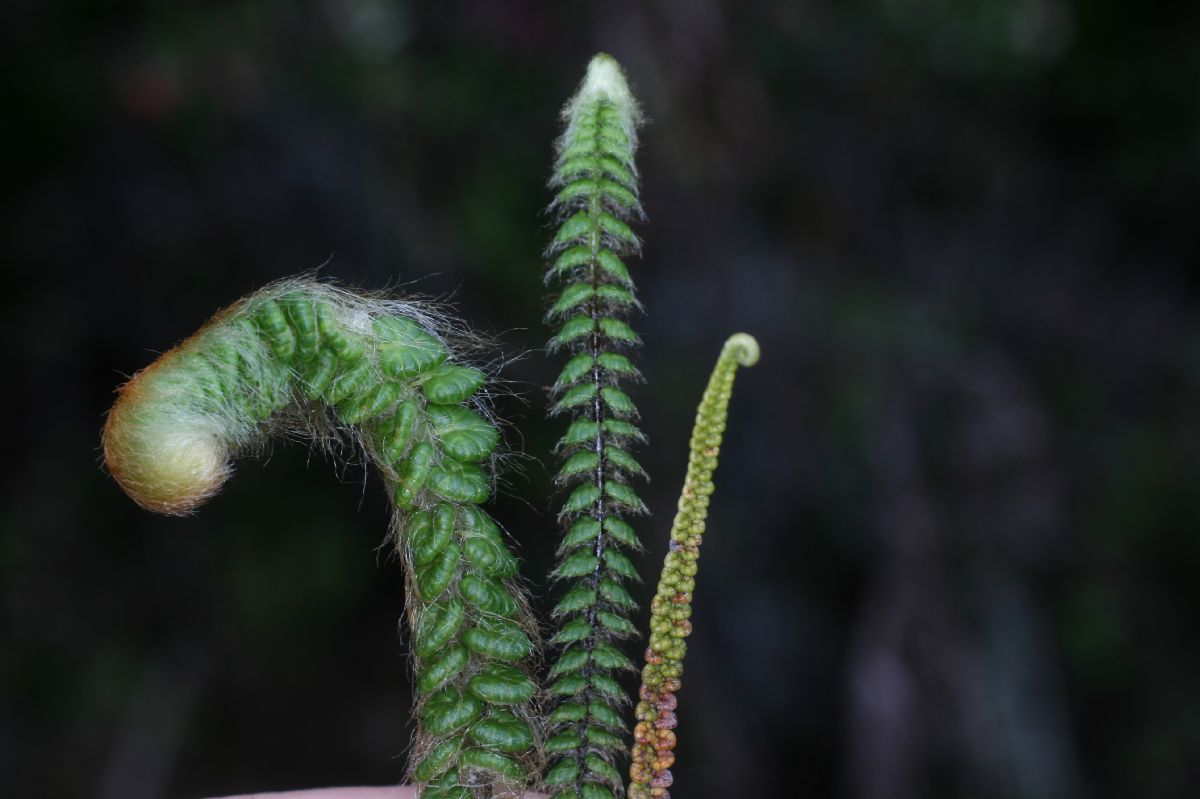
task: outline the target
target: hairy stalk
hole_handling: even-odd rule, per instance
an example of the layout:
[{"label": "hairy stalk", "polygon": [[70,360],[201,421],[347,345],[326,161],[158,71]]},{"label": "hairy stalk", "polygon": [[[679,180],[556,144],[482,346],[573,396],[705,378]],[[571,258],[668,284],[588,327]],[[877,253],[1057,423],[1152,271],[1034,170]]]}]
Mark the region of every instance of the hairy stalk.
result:
[{"label": "hairy stalk", "polygon": [[668,799],[672,778],[670,768],[674,763],[677,693],[680,688],[687,637],[691,631],[690,616],[700,545],[706,522],[709,500],[714,490],[713,477],[726,424],[728,408],[737,366],[752,366],[759,360],[759,346],[754,338],[741,332],[730,337],[724,345],[699,406],[692,434],[686,478],[670,534],[669,549],[651,606],[650,633],[637,708],[628,799]]},{"label": "hairy stalk", "polygon": [[563,461],[556,482],[571,489],[558,517],[565,527],[554,577],[570,582],[556,609],[558,656],[550,670],[550,732],[545,751],[554,760],[543,781],[556,799],[610,799],[623,793],[623,782],[615,761],[625,749],[620,707],[629,701],[613,675],[634,665],[615,644],[637,631],[626,615],[635,605],[622,583],[638,575],[626,551],[641,548],[635,533],[623,516],[646,511],[630,482],[644,473],[627,448],[644,438],[632,422],[638,410],[619,384],[641,376],[623,351],[639,341],[623,318],[639,307],[622,255],[635,254],[640,246],[627,221],[640,213],[634,152],[640,114],[617,62],[603,53],[593,58],[581,87],[564,109],[565,130],[557,144],[557,157],[551,184],[559,190],[553,204],[563,218],[548,252],[555,257],[546,279],[562,287],[547,317],[558,326],[549,348],[571,353],[552,390],[552,414],[569,414],[571,421],[557,448]]},{"label": "hairy stalk", "polygon": [[267,287],[215,316],[203,329],[135,376],[122,389],[105,425],[104,446],[108,468],[127,493],[145,508],[171,514],[186,514],[213,495],[231,472],[230,458],[253,451],[268,434],[303,435],[321,444],[351,441],[362,449],[388,483],[394,508],[393,531],[408,586],[407,618],[413,632],[419,727],[411,772],[426,799],[472,799],[519,792],[536,769],[530,703],[536,690],[524,667],[535,647],[524,599],[513,581],[518,566],[494,521],[479,507],[491,494],[493,453],[500,438],[477,394],[486,377],[479,370],[456,363],[444,320],[424,306],[359,295],[308,279],[294,279]]}]

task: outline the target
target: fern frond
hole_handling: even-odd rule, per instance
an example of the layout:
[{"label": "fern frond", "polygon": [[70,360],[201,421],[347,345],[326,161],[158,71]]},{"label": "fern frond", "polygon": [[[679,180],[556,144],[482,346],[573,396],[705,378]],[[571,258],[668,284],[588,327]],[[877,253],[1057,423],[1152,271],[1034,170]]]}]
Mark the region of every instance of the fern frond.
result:
[{"label": "fern frond", "polygon": [[714,491],[713,478],[723,437],[735,374],[739,366],[752,366],[759,360],[759,346],[753,337],[740,332],[730,337],[724,345],[699,406],[691,438],[686,478],[670,534],[669,548],[651,606],[650,631],[637,707],[628,799],[670,799],[667,791],[673,780],[670,768],[675,762],[677,692],[681,686],[686,640],[692,628],[689,620],[701,541],[706,522],[709,500]]},{"label": "fern frond", "polygon": [[205,328],[134,377],[123,389],[107,420],[103,442],[109,469],[130,496],[149,509],[175,514],[188,513],[213,494],[230,474],[230,458],[253,450],[266,433],[305,435],[317,442],[348,440],[358,443],[386,480],[394,505],[393,532],[408,584],[407,617],[413,633],[419,728],[411,769],[425,799],[473,799],[520,790],[535,769],[530,704],[537,689],[523,667],[535,648],[534,628],[514,580],[518,565],[494,521],[478,505],[489,498],[493,481],[490,464],[500,436],[476,396],[486,376],[461,363],[426,307],[358,295],[303,278],[266,288],[216,316]]},{"label": "fern frond", "polygon": [[640,243],[628,223],[641,215],[634,155],[640,113],[617,61],[602,53],[591,61],[584,82],[564,110],[565,129],[557,144],[557,159],[550,185],[558,191],[552,205],[562,218],[548,250],[547,281],[560,289],[546,316],[557,328],[548,348],[570,354],[551,390],[551,415],[566,414],[571,420],[556,448],[562,461],[556,481],[568,490],[559,515],[565,528],[553,577],[568,583],[554,614],[559,627],[552,641],[560,650],[551,670],[548,754],[552,761],[543,783],[555,799],[612,799],[624,793],[617,762],[625,750],[620,708],[629,701],[612,675],[634,667],[615,643],[636,631],[626,616],[634,604],[623,584],[637,574],[625,550],[641,547],[624,516],[646,512],[631,482],[644,474],[628,448],[643,437],[629,420],[637,417],[636,405],[620,386],[642,377],[625,352],[639,340],[625,319],[640,309],[624,258],[639,253]]}]

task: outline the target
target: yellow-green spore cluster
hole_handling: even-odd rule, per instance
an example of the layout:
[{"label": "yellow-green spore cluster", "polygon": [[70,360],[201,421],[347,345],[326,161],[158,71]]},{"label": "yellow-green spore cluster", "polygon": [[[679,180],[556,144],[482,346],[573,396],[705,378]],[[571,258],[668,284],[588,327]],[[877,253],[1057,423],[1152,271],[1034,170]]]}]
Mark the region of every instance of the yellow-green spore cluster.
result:
[{"label": "yellow-green spore cluster", "polygon": [[759,358],[759,346],[753,337],[740,333],[727,339],[700,403],[692,433],[686,478],[671,530],[669,548],[651,606],[650,633],[638,699],[628,794],[630,799],[669,799],[676,740],[676,694],[680,688],[687,638],[691,631],[691,608],[701,542],[707,518],[709,499],[714,491],[713,476],[723,438],[735,374],[739,366],[752,366]]},{"label": "yellow-green spore cluster", "polygon": [[536,646],[524,599],[513,581],[518,566],[498,526],[480,506],[491,496],[493,454],[501,438],[477,397],[486,375],[458,362],[428,307],[356,294],[301,278],[272,286],[238,302],[124,386],[105,426],[104,445],[109,469],[129,495],[148,509],[185,514],[212,495],[231,472],[230,459],[250,451],[269,434],[305,435],[322,444],[334,441],[358,444],[383,475],[393,497],[396,546],[406,571],[418,699],[418,731],[411,773],[426,799],[474,799],[517,791],[529,780],[534,740],[530,703],[536,689],[525,668]]}]

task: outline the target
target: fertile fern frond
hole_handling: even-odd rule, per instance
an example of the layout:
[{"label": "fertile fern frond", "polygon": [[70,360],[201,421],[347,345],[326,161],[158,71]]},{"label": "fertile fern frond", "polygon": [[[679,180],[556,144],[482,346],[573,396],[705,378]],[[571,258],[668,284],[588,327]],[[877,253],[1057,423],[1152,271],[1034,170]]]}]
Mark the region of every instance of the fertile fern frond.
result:
[{"label": "fertile fern frond", "polygon": [[613,675],[634,666],[616,643],[637,631],[626,616],[635,605],[624,584],[637,575],[628,553],[641,547],[626,517],[646,510],[631,483],[645,474],[629,449],[644,438],[634,423],[638,410],[622,386],[641,377],[626,352],[640,341],[625,319],[639,307],[623,257],[639,252],[639,242],[628,222],[641,214],[634,156],[640,113],[617,61],[603,54],[593,58],[581,87],[564,109],[565,130],[557,144],[557,156],[551,186],[558,190],[553,205],[562,218],[551,245],[547,280],[561,288],[547,315],[556,328],[549,348],[570,353],[552,389],[552,414],[568,415],[570,422],[557,447],[562,459],[556,482],[568,489],[559,517],[565,529],[554,575],[567,584],[556,610],[558,656],[550,671],[550,735],[545,748],[552,762],[543,782],[556,799],[610,799],[624,792],[617,760],[624,751],[625,726],[619,709],[629,700]]},{"label": "fertile fern frond", "polygon": [[723,437],[734,379],[738,366],[752,366],[759,360],[759,346],[753,337],[739,332],[726,341],[702,398],[692,432],[686,477],[671,530],[669,547],[651,607],[650,634],[639,693],[630,772],[629,799],[668,799],[673,778],[670,769],[675,761],[677,692],[680,688],[687,637],[691,632],[691,606],[701,542],[706,523],[709,500],[714,491],[713,478]]},{"label": "fertile fern frond", "polygon": [[486,375],[456,361],[455,352],[426,306],[367,297],[301,278],[266,288],[219,314],[199,332],[126,383],[106,422],[104,446],[109,469],[133,500],[150,509],[173,514],[188,513],[213,494],[230,474],[229,459],[252,450],[267,433],[303,434],[319,442],[340,438],[358,443],[388,483],[394,510],[393,528],[408,587],[407,617],[413,634],[419,722],[411,774],[427,799],[475,799],[518,791],[536,767],[530,702],[537,689],[523,668],[535,646],[524,600],[514,581],[518,565],[494,521],[478,506],[489,498],[493,479],[490,464],[500,436],[476,397]]}]

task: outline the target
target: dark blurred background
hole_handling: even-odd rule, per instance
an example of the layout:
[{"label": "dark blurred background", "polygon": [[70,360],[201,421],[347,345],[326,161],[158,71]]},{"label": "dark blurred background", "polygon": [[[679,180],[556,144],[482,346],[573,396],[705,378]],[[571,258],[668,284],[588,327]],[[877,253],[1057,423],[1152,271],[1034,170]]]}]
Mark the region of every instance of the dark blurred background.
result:
[{"label": "dark blurred background", "polygon": [[676,796],[834,796],[855,799],[1193,797],[1200,782],[1200,241],[1200,4],[1090,0],[936,0],[615,2],[122,2],[17,0],[0,30],[4,125],[2,210],[8,469],[0,512],[0,782],[5,796],[134,799],[400,780],[411,730],[400,568],[379,550],[388,514],[381,487],[359,468],[338,469],[298,446],[277,446],[267,463],[245,462],[222,496],[188,520],[151,517],[126,499],[99,466],[99,430],[115,386],[239,295],[307,268],[350,283],[450,297],[475,327],[497,337],[519,396],[501,400],[513,446],[529,453],[494,510],[517,538],[543,609],[554,599],[541,582],[557,538],[544,454],[561,429],[541,416],[554,365],[543,358],[541,251],[550,232],[546,188],[558,111],[598,49],[621,59],[650,117],[641,154],[648,246],[634,271],[647,312],[640,363],[653,382],[634,390],[650,435],[646,575],[656,574],[680,482],[693,409],[722,340],[739,328],[760,337],[764,359],[739,377],[707,536],[682,704]]}]

